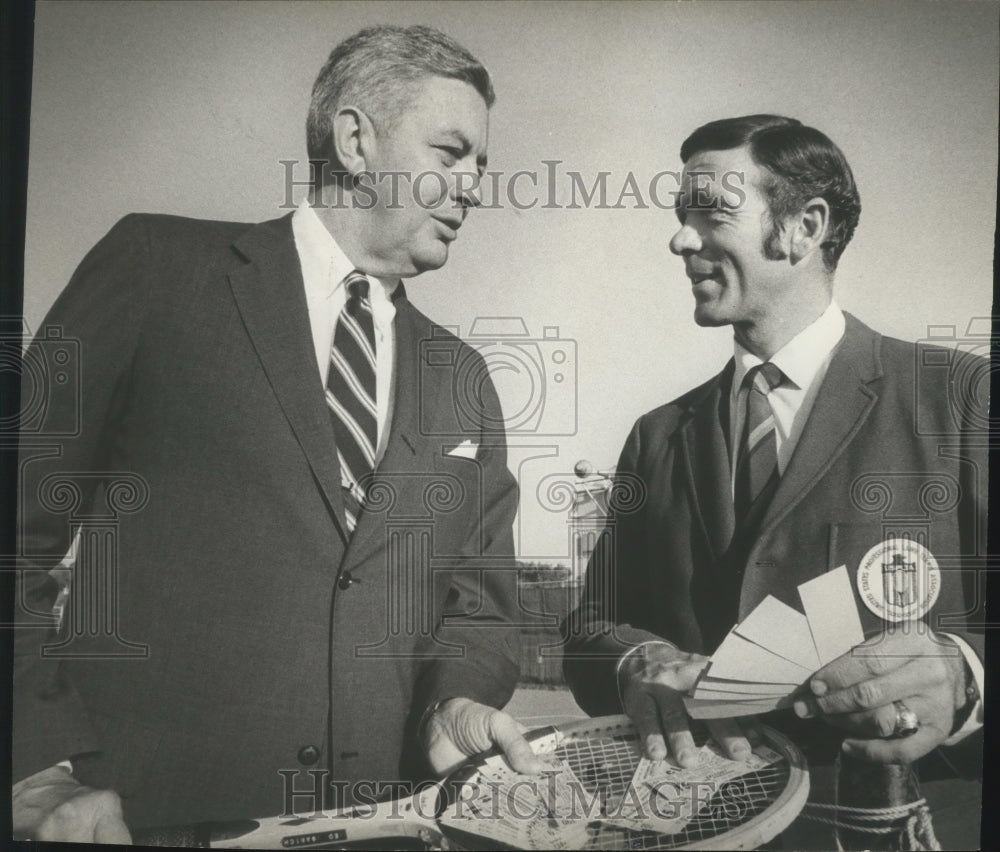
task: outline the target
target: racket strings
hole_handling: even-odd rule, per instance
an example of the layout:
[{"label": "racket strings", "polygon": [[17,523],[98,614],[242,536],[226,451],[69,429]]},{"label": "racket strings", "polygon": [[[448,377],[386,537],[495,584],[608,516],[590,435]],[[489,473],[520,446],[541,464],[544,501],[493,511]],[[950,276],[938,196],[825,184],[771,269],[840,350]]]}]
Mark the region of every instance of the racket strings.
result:
[{"label": "racket strings", "polygon": [[[783,830],[802,807],[809,786],[799,760],[792,762],[787,753],[792,745],[772,742],[782,755],[780,760],[709,787],[702,787],[685,825],[669,834],[651,827],[631,828],[616,812],[631,785],[641,759],[638,735],[624,717],[610,717],[604,724],[559,731],[550,739],[535,743],[537,753],[565,763],[571,770],[583,795],[577,798],[571,822],[585,819],[583,835],[562,836],[558,818],[542,819],[538,823],[539,837],[530,836],[529,841],[550,838],[549,847],[595,850],[652,850],[686,848],[757,848]],[[483,849],[484,839],[473,823],[464,831],[448,830],[450,849]],[[694,729],[696,746],[702,747],[709,739],[707,729]],[[531,844],[527,848],[546,848]]]},{"label": "racket strings", "polygon": [[[598,822],[586,849],[673,849],[719,836],[745,823],[764,811],[774,802],[788,782],[789,774],[787,763],[783,762],[753,771],[721,784],[680,832],[669,834],[646,830],[633,830]],[[636,734],[615,737],[595,736],[569,740],[555,748],[555,756],[566,760],[584,788],[591,795],[598,794],[602,802],[615,802],[625,795],[640,760]],[[696,737],[697,746],[702,746],[708,740],[707,733]]]}]

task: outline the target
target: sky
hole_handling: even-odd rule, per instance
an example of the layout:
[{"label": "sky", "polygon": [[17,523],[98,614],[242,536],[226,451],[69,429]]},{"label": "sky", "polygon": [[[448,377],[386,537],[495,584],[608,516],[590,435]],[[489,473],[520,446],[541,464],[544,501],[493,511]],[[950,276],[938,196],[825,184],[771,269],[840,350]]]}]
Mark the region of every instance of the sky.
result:
[{"label": "sky", "polygon": [[[674,212],[656,206],[648,188],[657,174],[680,168],[679,145],[695,127],[716,118],[766,111],[795,117],[824,131],[843,149],[857,177],[863,208],[859,227],[839,266],[835,292],[841,306],[881,332],[906,339],[966,340],[970,321],[990,314],[996,198],[999,6],[992,2],[496,3],[41,2],[36,7],[24,303],[26,323],[33,332],[87,250],[122,216],[134,210],[249,222],[284,216],[305,190],[288,186],[282,160],[305,161],[304,123],[313,79],[335,43],[370,23],[431,24],[459,40],[490,69],[498,97],[490,118],[489,166],[503,187],[521,169],[540,175],[539,190],[516,178],[523,209],[505,203],[471,213],[445,267],[407,282],[407,294],[420,309],[481,347],[492,365],[510,425],[510,463],[523,489],[516,537],[521,559],[557,562],[569,557],[569,535],[560,488],[581,458],[602,469],[613,466],[634,419],[719,372],[732,351],[731,331],[696,327],[689,284],[667,244],[677,225]],[[608,204],[569,206],[575,172],[588,188],[606,172]],[[614,204],[632,176],[639,191]],[[669,194],[669,179],[661,179],[661,200]]]}]

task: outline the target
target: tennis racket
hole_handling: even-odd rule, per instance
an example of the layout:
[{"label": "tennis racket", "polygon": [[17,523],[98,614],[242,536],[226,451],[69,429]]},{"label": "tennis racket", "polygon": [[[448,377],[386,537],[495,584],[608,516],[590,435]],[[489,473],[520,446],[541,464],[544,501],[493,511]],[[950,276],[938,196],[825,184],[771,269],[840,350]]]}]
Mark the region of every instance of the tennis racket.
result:
[{"label": "tennis racket", "polygon": [[[468,818],[470,800],[508,768],[499,753],[486,753],[442,781],[426,787],[409,798],[341,810],[322,817],[276,818],[134,831],[135,842],[147,845],[198,846],[211,848],[310,849],[455,849],[574,848],[593,850],[656,849],[754,849],[774,838],[796,818],[808,798],[808,770],[801,752],[784,736],[764,726],[765,745],[779,756],[773,763],[721,783],[678,832],[669,833],[624,827],[620,820],[610,825],[600,803],[620,800],[630,785],[640,760],[638,737],[627,716],[610,716],[539,729],[525,735],[536,753],[567,765],[596,806],[581,812],[576,822],[543,814],[525,824],[523,815],[504,841],[505,826]],[[696,725],[693,731],[698,746],[708,741],[707,732]],[[493,815],[491,819],[514,821],[510,814]],[[513,845],[509,839],[515,835],[521,845]]]}]

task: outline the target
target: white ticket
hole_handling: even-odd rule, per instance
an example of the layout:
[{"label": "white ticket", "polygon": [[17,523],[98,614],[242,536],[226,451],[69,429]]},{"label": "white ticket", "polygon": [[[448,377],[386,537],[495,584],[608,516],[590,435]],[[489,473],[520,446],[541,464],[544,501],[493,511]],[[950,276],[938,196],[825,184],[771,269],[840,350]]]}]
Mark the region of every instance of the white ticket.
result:
[{"label": "white ticket", "polygon": [[585,813],[579,792],[584,789],[566,761],[549,759],[552,770],[536,777],[515,773],[505,766],[483,767],[477,784],[467,786],[460,799],[440,818],[443,824],[485,838],[489,838],[519,849],[579,849],[586,845],[589,815]]}]

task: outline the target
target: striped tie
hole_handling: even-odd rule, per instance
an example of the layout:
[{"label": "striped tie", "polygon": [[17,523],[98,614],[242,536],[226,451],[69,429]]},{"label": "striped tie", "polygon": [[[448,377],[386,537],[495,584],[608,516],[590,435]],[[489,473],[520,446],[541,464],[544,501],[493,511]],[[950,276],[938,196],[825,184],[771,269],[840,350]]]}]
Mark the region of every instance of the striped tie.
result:
[{"label": "striped tie", "polygon": [[356,269],[345,278],[344,283],[348,296],[337,322],[332,346],[326,393],[326,399],[332,413],[342,481],[346,520],[349,532],[353,532],[365,500],[364,488],[358,483],[374,470],[377,441],[376,373],[376,346],[368,279]]},{"label": "striped tie", "polygon": [[747,412],[738,454],[738,463],[735,480],[734,499],[737,527],[751,517],[759,519],[760,511],[765,505],[777,482],[778,476],[775,425],[772,409],[767,397],[769,393],[784,381],[784,376],[777,366],[769,362],[757,366],[748,371],[744,381],[750,385],[747,397]]}]

